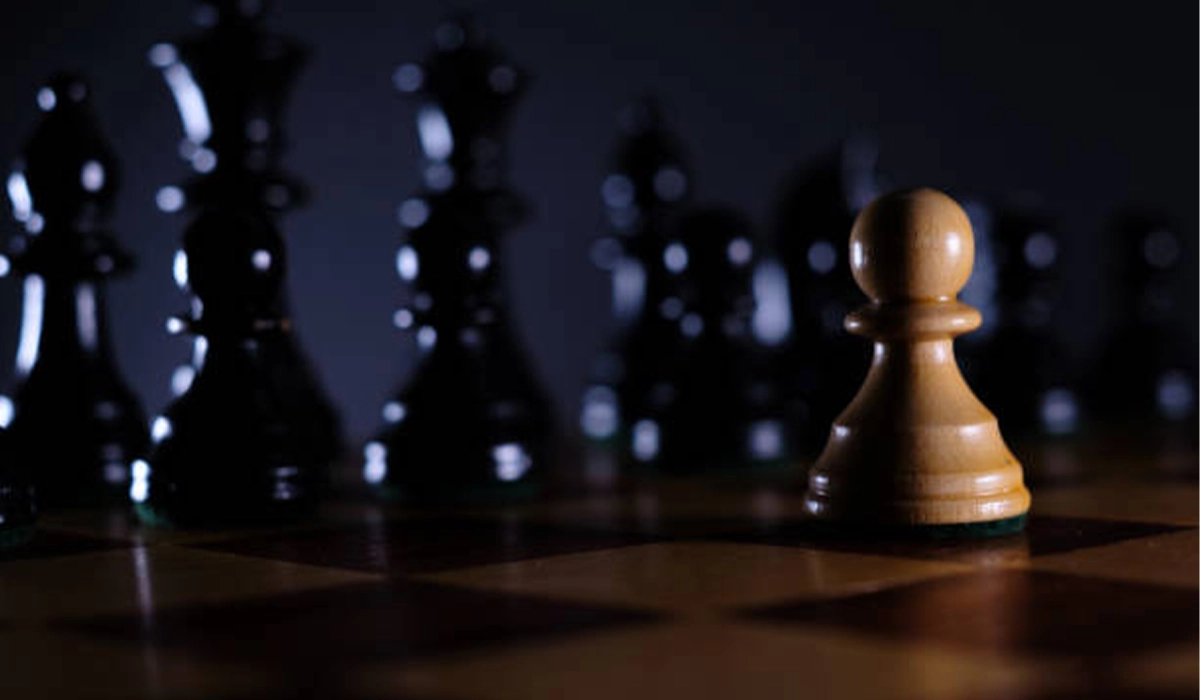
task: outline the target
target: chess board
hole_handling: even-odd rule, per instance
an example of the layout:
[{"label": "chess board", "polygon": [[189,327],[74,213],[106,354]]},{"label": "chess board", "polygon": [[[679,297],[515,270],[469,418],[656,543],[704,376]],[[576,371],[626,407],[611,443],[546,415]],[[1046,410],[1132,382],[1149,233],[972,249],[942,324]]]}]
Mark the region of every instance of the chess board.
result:
[{"label": "chess board", "polygon": [[954,542],[817,537],[800,515],[800,494],[789,479],[715,478],[635,482],[603,494],[569,493],[517,505],[434,511],[394,508],[356,500],[329,503],[318,522],[278,530],[196,532],[141,529],[123,512],[76,512],[44,517],[35,542],[0,559],[0,696],[11,698],[458,698],[466,700],[564,698],[1195,698],[1198,688],[1197,482],[1149,477],[1135,459],[1078,484],[1038,488],[1026,533],[998,539]]}]

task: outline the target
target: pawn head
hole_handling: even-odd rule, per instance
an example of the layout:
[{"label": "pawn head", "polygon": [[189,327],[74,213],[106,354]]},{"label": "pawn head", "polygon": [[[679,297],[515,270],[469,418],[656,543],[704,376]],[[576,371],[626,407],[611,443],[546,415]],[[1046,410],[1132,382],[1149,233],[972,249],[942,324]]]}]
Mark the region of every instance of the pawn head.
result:
[{"label": "pawn head", "polygon": [[879,302],[953,299],[966,283],[971,273],[974,257],[974,237],[967,214],[952,198],[931,188],[893,192],[876,199],[856,218],[850,237],[850,258],[852,273],[859,287],[872,299]]}]

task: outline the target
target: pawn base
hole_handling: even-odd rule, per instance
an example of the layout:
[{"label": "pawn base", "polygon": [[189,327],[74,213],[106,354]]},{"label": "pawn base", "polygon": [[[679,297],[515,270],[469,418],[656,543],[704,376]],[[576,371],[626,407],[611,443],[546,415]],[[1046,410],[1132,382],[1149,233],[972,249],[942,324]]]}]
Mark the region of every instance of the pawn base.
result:
[{"label": "pawn base", "polygon": [[814,521],[814,533],[826,537],[868,537],[874,539],[917,540],[969,540],[1008,536],[1021,532],[1026,525],[1028,514],[1024,513],[1016,516],[996,520],[961,523],[952,523],[921,525],[893,524],[878,522],[822,520]]}]

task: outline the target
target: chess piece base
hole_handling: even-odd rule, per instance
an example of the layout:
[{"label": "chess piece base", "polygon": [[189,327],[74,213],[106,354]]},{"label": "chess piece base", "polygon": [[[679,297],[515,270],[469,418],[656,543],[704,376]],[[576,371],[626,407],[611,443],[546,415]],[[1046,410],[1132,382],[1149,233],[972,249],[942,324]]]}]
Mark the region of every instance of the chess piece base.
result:
[{"label": "chess piece base", "polygon": [[256,444],[248,440],[233,441],[242,451],[232,455],[210,445],[217,439],[213,435],[201,434],[180,438],[174,436],[160,443],[145,461],[135,461],[131,491],[136,513],[143,522],[151,526],[216,528],[290,523],[310,516],[315,512],[324,484],[322,471],[314,465],[288,458],[278,451],[273,456],[269,444],[262,440]]},{"label": "chess piece base", "polygon": [[[363,479],[383,498],[410,503],[474,503],[526,498],[539,490],[552,454],[557,446],[547,402],[513,341],[502,331],[493,329],[480,333],[479,350],[451,341],[441,342],[417,369],[411,381],[388,402],[385,414],[389,423],[364,449]],[[440,335],[454,337],[455,333],[446,329]]]},{"label": "chess piece base", "polygon": [[[0,539],[0,549],[22,545],[33,537],[37,515],[37,510],[34,504],[33,489],[22,479],[11,474],[0,471],[0,477],[9,481],[9,485],[0,485]],[[0,437],[8,437],[0,433]]]},{"label": "chess piece base", "polygon": [[1011,535],[1023,531],[1027,521],[1027,513],[1008,518],[970,523],[957,523],[926,525],[899,525],[867,522],[813,521],[813,532],[818,535],[839,538],[867,537],[873,539],[918,540],[949,540],[982,539]]},{"label": "chess piece base", "polygon": [[16,525],[18,526],[4,527],[0,528],[0,549],[5,549],[25,545],[34,538],[35,526],[31,525]]},{"label": "chess piece base", "polygon": [[444,434],[433,424],[415,425],[411,423],[395,427],[368,445],[364,477],[375,493],[385,500],[413,504],[486,503],[520,500],[534,496],[540,491],[547,460],[540,440],[511,437],[486,439],[482,433],[485,426],[456,426],[462,432],[454,436]]},{"label": "chess piece base", "polygon": [[151,503],[139,503],[134,505],[134,513],[142,524],[159,529],[192,528],[216,529],[282,525],[302,521],[311,516],[315,510],[315,503],[274,502],[253,504],[249,506],[231,509],[215,506],[209,502],[188,507],[155,505]]}]

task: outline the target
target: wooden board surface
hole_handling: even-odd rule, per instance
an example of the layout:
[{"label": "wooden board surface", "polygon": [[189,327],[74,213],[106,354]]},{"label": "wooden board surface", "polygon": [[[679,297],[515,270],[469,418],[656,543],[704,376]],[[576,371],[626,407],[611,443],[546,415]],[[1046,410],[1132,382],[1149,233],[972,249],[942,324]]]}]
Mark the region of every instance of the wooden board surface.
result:
[{"label": "wooden board surface", "polygon": [[1077,484],[1037,488],[1027,532],[995,540],[960,542],[886,541],[816,534],[801,517],[802,493],[787,481],[683,480],[636,483],[608,493],[563,495],[515,506],[449,511],[402,510],[359,501],[330,503],[318,522],[277,530],[198,532],[142,530],[122,512],[80,512],[46,516],[32,545],[0,556],[0,696],[16,698],[271,698],[288,697],[516,699],[565,698],[1001,698],[1196,697],[1199,689],[1197,482],[1148,476],[1133,459],[1121,469]]}]

